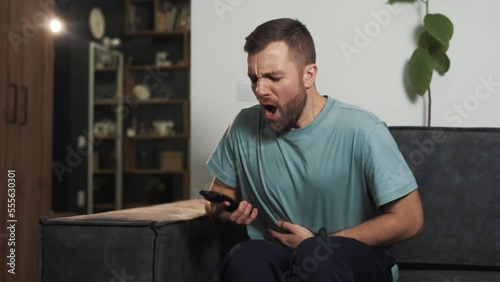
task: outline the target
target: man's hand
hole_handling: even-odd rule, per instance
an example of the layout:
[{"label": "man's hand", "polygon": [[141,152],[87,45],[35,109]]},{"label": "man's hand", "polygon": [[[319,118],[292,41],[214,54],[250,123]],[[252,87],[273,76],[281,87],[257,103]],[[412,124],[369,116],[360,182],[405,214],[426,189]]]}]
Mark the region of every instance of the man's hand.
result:
[{"label": "man's hand", "polygon": [[[238,224],[248,225],[252,223],[255,219],[257,217],[258,211],[257,209],[252,207],[250,203],[246,201],[241,201],[237,209],[232,212],[228,212],[226,209],[230,206],[230,202],[226,201],[219,203],[213,203],[206,201],[205,209],[206,209],[208,216],[214,219],[225,222],[230,222]],[[221,181],[214,176],[209,191],[213,191],[221,193],[237,201],[241,200],[241,195],[238,188],[231,187],[225,184]]]},{"label": "man's hand", "polygon": [[306,239],[314,236],[314,234],[308,229],[299,225],[290,223],[285,221],[278,221],[277,224],[278,227],[288,232],[287,234],[278,232],[271,229],[267,229],[272,237],[288,247],[295,249],[302,241]]},{"label": "man's hand", "polygon": [[237,209],[232,212],[227,211],[226,208],[229,207],[230,203],[226,201],[220,203],[210,203],[212,215],[218,219],[218,220],[226,222],[230,222],[238,224],[248,225],[252,223],[255,219],[257,217],[258,211],[257,209],[252,207],[250,203],[246,201],[241,201]]}]

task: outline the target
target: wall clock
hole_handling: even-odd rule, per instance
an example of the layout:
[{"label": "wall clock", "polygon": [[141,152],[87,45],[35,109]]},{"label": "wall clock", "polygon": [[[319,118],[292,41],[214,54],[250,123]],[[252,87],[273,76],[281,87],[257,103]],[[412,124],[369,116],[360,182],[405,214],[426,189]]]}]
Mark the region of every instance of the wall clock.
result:
[{"label": "wall clock", "polygon": [[105,31],[105,20],[104,15],[101,9],[99,8],[93,8],[90,13],[89,18],[89,25],[90,31],[92,35],[96,40],[100,40],[103,36]]}]

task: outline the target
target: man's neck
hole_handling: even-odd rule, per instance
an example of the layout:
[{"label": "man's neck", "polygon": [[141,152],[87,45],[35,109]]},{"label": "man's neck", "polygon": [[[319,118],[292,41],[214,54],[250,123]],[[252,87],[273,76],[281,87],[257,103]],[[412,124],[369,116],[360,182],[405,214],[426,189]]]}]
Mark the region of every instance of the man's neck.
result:
[{"label": "man's neck", "polygon": [[314,92],[307,92],[308,98],[305,106],[301,116],[297,124],[297,128],[301,128],[304,127],[313,121],[317,117],[324,107],[327,101],[326,97],[320,95],[320,93],[314,89]]}]

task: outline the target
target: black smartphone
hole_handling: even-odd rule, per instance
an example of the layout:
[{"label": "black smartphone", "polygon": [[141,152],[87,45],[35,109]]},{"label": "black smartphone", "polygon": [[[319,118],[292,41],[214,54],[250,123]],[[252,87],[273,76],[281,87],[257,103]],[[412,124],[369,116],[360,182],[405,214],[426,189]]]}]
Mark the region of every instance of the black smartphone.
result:
[{"label": "black smartphone", "polygon": [[225,209],[230,212],[231,212],[237,209],[239,205],[239,202],[221,193],[211,191],[203,190],[199,190],[199,194],[201,195],[207,200],[211,202],[220,203],[226,201],[230,202],[230,206]]}]

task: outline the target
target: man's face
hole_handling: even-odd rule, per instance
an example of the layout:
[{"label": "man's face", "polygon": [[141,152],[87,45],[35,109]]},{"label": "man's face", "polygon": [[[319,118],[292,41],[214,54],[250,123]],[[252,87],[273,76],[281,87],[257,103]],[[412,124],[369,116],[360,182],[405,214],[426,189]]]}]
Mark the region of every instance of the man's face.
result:
[{"label": "man's face", "polygon": [[287,131],[296,126],[297,121],[301,115],[307,100],[306,91],[305,87],[302,82],[302,70],[297,69],[296,65],[289,56],[287,45],[283,42],[275,42],[269,44],[263,51],[247,57],[248,71],[248,75],[252,83],[252,89],[261,106],[263,114],[270,126],[272,130],[278,133]]}]

